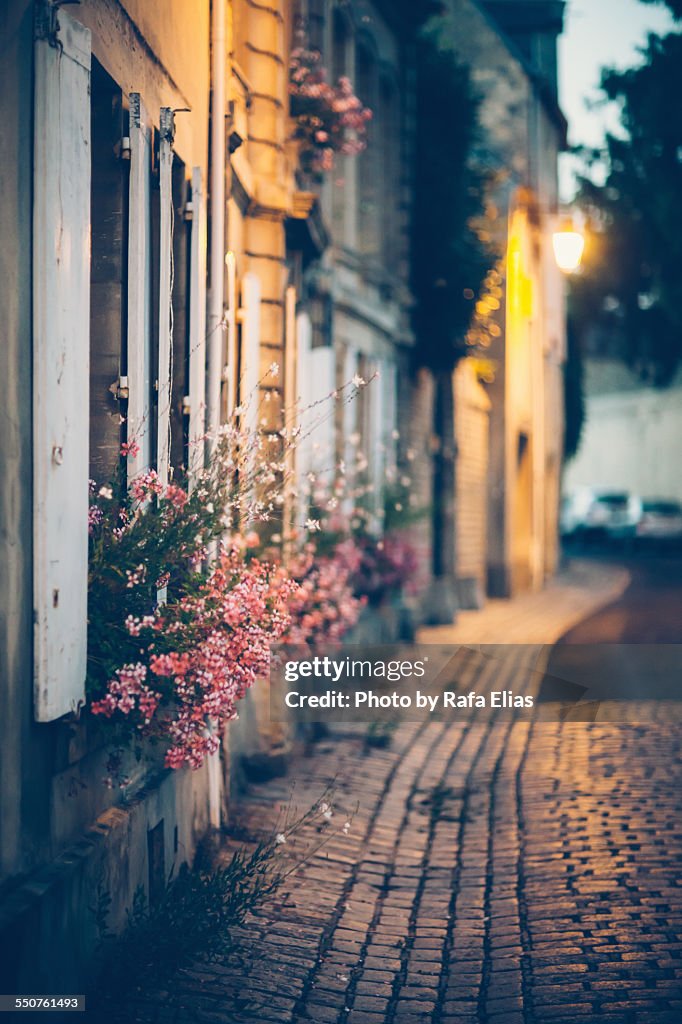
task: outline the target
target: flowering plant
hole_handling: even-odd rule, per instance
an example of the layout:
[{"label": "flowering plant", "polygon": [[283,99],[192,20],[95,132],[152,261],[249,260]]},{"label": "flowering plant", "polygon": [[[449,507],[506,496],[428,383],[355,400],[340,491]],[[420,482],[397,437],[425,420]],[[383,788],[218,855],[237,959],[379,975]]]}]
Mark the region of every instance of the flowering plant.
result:
[{"label": "flowering plant", "polygon": [[367,459],[359,450],[353,464],[340,466],[342,474],[331,487],[318,477],[313,478],[310,497],[314,514],[319,516],[324,529],[318,542],[318,551],[326,555],[336,568],[336,572],[355,597],[363,603],[378,604],[389,592],[418,587],[417,578],[420,568],[420,560],[415,546],[409,535],[409,528],[427,514],[428,510],[418,505],[410,476],[394,467],[387,468],[380,496],[375,485],[367,480]]},{"label": "flowering plant", "polygon": [[[253,683],[269,669],[269,645],[280,638],[290,622],[289,602],[298,588],[277,564],[253,559],[247,541],[228,532],[239,522],[268,521],[276,514],[278,494],[270,485],[282,474],[282,455],[260,455],[257,465],[252,453],[267,444],[267,438],[248,438],[236,422],[222,428],[207,468],[195,475],[188,490],[174,482],[163,484],[153,469],[142,473],[127,482],[122,471],[112,484],[98,488],[91,483],[87,694],[92,713],[112,720],[119,730],[162,741],[167,767],[198,766],[218,747],[217,730],[236,716],[235,705]],[[136,443],[127,442],[120,453],[125,459],[137,456]],[[265,498],[257,497],[253,480],[256,474],[265,487]]]},{"label": "flowering plant", "polygon": [[415,549],[408,539],[400,532],[387,533],[382,540],[368,534],[356,532],[353,537],[341,542],[336,549],[341,563],[346,566],[355,595],[366,599],[372,604],[378,604],[390,591],[398,591],[408,584],[416,574],[419,566]]},{"label": "flowering plant", "polygon": [[210,725],[221,727],[236,717],[236,704],[257,680],[269,671],[270,644],[280,638],[290,623],[289,599],[298,587],[274,566],[254,560],[246,563],[240,550],[223,548],[217,564],[205,578],[199,576],[189,592],[174,602],[156,607],[152,614],[139,617],[128,615],[125,625],[132,642],[138,646],[136,658],[115,670],[100,698],[92,702],[91,711],[109,718],[118,713],[126,717],[141,733],[163,739],[167,746],[165,761],[167,767],[200,767],[206,756],[216,751],[220,741]]},{"label": "flowering plant", "polygon": [[324,557],[316,557],[316,546],[311,542],[291,560],[288,569],[298,588],[291,600],[292,621],[284,639],[289,643],[320,645],[339,642],[343,637],[357,622],[364,599],[354,596],[351,580],[351,569],[344,558],[337,553]]},{"label": "flowering plant", "polygon": [[[166,767],[199,767],[218,747],[221,728],[236,716],[236,705],[250,687],[269,672],[270,645],[292,635],[299,641],[338,638],[357,619],[357,606],[345,575],[325,559],[317,560],[311,543],[293,560],[291,572],[284,568],[278,553],[259,558],[260,538],[252,527],[242,536],[234,527],[274,523],[281,514],[287,487],[287,451],[298,443],[296,427],[265,436],[257,427],[250,434],[239,420],[241,409],[221,429],[207,467],[194,475],[189,488],[161,481],[153,469],[127,480],[123,469],[111,484],[99,488],[91,481],[87,696],[92,714],[111,720],[114,732],[157,740],[163,745]],[[122,446],[122,459],[135,458],[139,450],[133,440]],[[115,758],[110,761],[116,775],[119,771]]]},{"label": "flowering plant", "polygon": [[289,91],[291,102],[291,113],[296,121],[295,137],[302,142],[301,161],[305,170],[318,175],[334,168],[334,154],[356,155],[366,149],[367,125],[373,114],[354,93],[349,77],[341,76],[335,86],[330,83],[319,51],[299,44],[291,53],[289,68]]}]

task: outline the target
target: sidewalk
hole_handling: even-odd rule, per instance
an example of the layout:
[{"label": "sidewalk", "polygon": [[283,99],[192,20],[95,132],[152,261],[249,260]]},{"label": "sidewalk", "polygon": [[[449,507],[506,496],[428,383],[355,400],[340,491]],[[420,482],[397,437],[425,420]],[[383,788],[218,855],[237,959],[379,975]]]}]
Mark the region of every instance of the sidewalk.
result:
[{"label": "sidewalk", "polygon": [[461,611],[454,626],[429,627],[420,631],[419,640],[426,643],[465,644],[552,644],[581,620],[619,597],[629,584],[630,576],[625,569],[574,558],[542,591],[521,595],[511,600],[499,599],[488,600],[484,608],[477,611]]},{"label": "sidewalk", "polygon": [[[596,1018],[614,1024],[672,1024],[682,1019],[682,908],[678,872],[682,857],[681,727],[666,723],[649,729],[600,724],[529,722],[508,717],[482,721],[458,712],[447,722],[402,723],[387,750],[366,747],[364,728],[346,726],[293,763],[289,778],[253,787],[235,810],[234,834],[225,838],[224,857],[245,837],[252,842],[275,827],[281,806],[293,800],[302,810],[314,803],[327,784],[335,785],[334,822],[353,816],[349,835],[339,833],[292,876],[281,894],[249,919],[231,956],[179,977],[172,999],[152,993],[126,1013],[125,1020],[217,1024],[510,1024],[571,1024]],[[425,631],[428,642],[499,642],[502,626],[520,643],[495,682],[522,691],[531,684],[530,644],[552,642],[580,617],[617,596],[627,580],[601,569],[576,565],[545,592],[463,616],[456,629]],[[315,825],[295,843],[280,846],[284,862],[297,863],[319,834]]]}]

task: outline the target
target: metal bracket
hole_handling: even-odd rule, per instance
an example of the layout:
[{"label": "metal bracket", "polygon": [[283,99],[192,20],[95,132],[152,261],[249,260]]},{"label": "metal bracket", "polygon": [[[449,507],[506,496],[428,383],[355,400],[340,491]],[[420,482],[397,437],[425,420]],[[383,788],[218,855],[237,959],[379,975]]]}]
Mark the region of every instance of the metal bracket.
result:
[{"label": "metal bracket", "polygon": [[127,376],[119,376],[117,380],[110,385],[109,390],[116,400],[121,401],[127,400],[129,397],[129,382]]},{"label": "metal bracket", "polygon": [[161,138],[168,142],[172,145],[175,134],[175,121],[173,108],[163,107],[160,110],[160,132]]}]

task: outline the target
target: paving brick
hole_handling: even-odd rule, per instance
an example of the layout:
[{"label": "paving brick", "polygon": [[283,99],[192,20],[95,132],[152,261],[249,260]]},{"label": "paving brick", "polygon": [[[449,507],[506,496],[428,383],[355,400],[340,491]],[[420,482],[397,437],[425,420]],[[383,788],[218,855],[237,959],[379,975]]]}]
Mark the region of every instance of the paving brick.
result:
[{"label": "paving brick", "polygon": [[[682,891],[678,879],[682,853],[682,730],[673,722],[657,721],[655,729],[609,723],[529,723],[502,717],[486,725],[462,717],[450,722],[400,723],[388,750],[367,753],[362,730],[349,727],[291,764],[298,805],[318,799],[323,779],[336,779],[343,815],[359,804],[350,837],[339,836],[288,879],[283,890],[234,932],[236,950],[177,979],[177,1024],[263,1024],[272,1020],[295,1024],[476,1024],[482,1006],[488,1024],[572,1024],[593,1019],[616,1024],[678,1024],[682,1017]],[[252,788],[237,805],[236,817],[249,835],[266,835],[274,828],[289,786],[275,780]],[[499,689],[536,686],[531,670],[540,648],[517,648],[499,672]],[[135,1011],[154,1015],[169,1008],[151,998]],[[295,864],[294,843],[277,850],[282,864]],[[548,631],[559,613],[549,600],[542,613]],[[300,850],[320,840],[316,826],[301,838]],[[237,844],[228,838],[220,856],[229,857]]]}]

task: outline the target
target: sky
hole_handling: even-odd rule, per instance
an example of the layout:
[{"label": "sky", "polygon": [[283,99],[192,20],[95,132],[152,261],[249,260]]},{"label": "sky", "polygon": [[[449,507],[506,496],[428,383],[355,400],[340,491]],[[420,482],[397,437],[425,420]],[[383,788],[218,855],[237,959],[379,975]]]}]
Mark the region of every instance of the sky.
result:
[{"label": "sky", "polygon": [[[604,66],[628,67],[638,62],[637,47],[644,43],[649,31],[664,32],[674,25],[666,7],[641,3],[637,0],[567,0],[565,32],[560,40],[560,98],[562,108],[569,122],[569,143],[599,147],[607,128],[615,129],[618,123],[617,112],[613,106],[589,111],[586,103],[598,96],[600,69]],[[561,189],[563,199],[568,200],[573,196],[573,176],[574,158],[564,156],[561,168]]]}]

